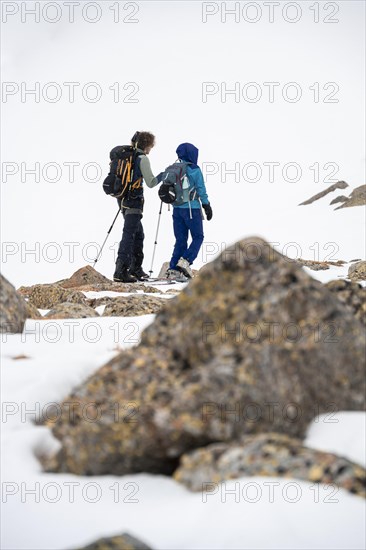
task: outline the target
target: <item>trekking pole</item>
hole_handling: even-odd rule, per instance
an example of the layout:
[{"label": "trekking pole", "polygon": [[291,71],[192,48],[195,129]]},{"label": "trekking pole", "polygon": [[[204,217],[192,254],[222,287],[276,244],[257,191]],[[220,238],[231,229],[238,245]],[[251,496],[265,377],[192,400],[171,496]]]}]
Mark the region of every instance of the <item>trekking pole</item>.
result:
[{"label": "trekking pole", "polygon": [[97,256],[95,260],[94,259],[93,268],[94,268],[101,255],[103,249],[110,233],[120,212],[121,212],[120,207],[115,217],[111,226],[108,231],[104,241]]},{"label": "trekking pole", "polygon": [[158,217],[158,221],[156,233],[155,237],[153,253],[151,265],[151,268],[149,272],[150,274],[150,278],[151,278],[153,271],[153,267],[156,249],[157,243],[158,234],[159,230],[161,217],[163,201],[161,201],[159,213]]}]

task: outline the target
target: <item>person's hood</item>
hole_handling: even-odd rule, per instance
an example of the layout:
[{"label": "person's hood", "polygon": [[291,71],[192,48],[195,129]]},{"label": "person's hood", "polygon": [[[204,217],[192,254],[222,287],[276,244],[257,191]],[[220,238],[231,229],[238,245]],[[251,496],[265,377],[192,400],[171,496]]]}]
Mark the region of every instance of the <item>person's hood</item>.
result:
[{"label": "person's hood", "polygon": [[182,143],[177,147],[176,152],[179,159],[184,161],[190,163],[193,168],[197,167],[197,164],[199,151],[193,144],[189,143]]}]

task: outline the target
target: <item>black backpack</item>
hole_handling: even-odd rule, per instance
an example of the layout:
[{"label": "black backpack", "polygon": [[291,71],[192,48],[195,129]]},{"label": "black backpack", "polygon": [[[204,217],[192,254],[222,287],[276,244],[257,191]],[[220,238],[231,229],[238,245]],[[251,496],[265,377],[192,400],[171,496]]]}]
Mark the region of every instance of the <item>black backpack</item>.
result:
[{"label": "black backpack", "polygon": [[106,194],[119,199],[127,198],[131,190],[139,188],[142,184],[142,178],[138,178],[135,182],[133,179],[134,169],[136,158],[142,154],[136,150],[133,146],[129,145],[119,146],[112,149],[110,153],[110,171],[103,183],[103,189]]}]

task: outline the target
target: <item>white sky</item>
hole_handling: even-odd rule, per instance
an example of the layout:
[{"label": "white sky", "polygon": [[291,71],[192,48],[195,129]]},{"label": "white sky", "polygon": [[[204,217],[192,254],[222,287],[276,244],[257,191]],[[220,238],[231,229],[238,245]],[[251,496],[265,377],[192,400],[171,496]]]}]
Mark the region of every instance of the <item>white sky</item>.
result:
[{"label": "white sky", "polygon": [[[2,77],[6,92],[13,81],[20,91],[14,95],[2,95],[2,271],[14,285],[48,282],[69,276],[75,271],[95,255],[95,248],[85,246],[91,242],[102,243],[117,210],[115,201],[102,192],[102,182],[108,171],[109,149],[118,144],[127,143],[135,130],[151,130],[157,137],[157,145],[149,156],[156,174],[174,160],[177,144],[189,140],[200,149],[199,163],[217,163],[218,173],[207,177],[207,189],[214,212],[213,221],[205,223],[205,243],[195,267],[212,258],[215,251],[245,236],[260,235],[278,244],[277,249],[309,259],[325,259],[334,249],[333,259],[365,258],[364,209],[360,207],[334,212],[328,205],[334,194],[311,206],[297,208],[297,204],[333,183],[324,180],[333,170],[331,162],[338,166],[334,178],[347,180],[351,189],[364,183],[364,9],[363,1],[285,3],[274,7],[274,21],[269,23],[269,6],[262,2],[240,3],[240,21],[229,15],[223,24],[220,3],[178,2],[120,3],[120,19],[135,11],[136,23],[113,23],[112,2],[99,2],[100,20],[94,24],[84,21],[81,15],[86,3],[75,5],[75,23],[70,23],[66,3],[58,2],[59,23],[46,22],[58,15],[54,4],[43,15],[41,10],[39,24],[24,10],[34,8],[35,2],[2,2]],[[149,270],[159,210],[157,191],[145,189],[145,270]],[[170,259],[173,243],[171,215],[164,206],[156,256],[155,275],[163,261]],[[110,277],[114,269],[113,244],[115,251],[123,229],[121,218],[113,229],[98,269]],[[237,162],[243,170],[250,163],[257,163],[263,171],[258,181],[236,181],[233,174],[223,178],[221,164],[232,170]],[[241,93],[237,103],[232,93],[221,101],[219,92],[202,101],[203,82],[215,83],[215,89],[233,89],[237,81]],[[125,83],[137,83],[136,103],[114,102],[110,87],[118,81],[123,99],[135,89]],[[81,88],[95,81],[103,94],[99,102],[91,103],[82,98]],[[288,82],[296,82],[303,95],[297,103],[283,100],[282,91]],[[286,181],[281,169],[290,162],[300,165],[303,174],[298,182]],[[94,183],[85,181],[81,169],[88,163],[97,163],[103,171]],[[63,96],[54,104],[42,98],[42,89],[51,99],[55,89],[47,88],[48,82],[55,82]],[[32,89],[38,81],[41,92],[39,103],[29,94],[22,103],[21,89]],[[51,167],[43,178],[42,170],[49,162],[60,165],[59,182],[48,182],[56,173]],[[253,81],[263,96],[257,103],[247,101],[256,90],[244,86]],[[74,104],[69,102],[66,82],[77,82]],[[40,181],[23,171],[39,162]],[[75,181],[70,183],[68,163],[81,163],[75,169]],[[271,182],[267,163],[280,163]],[[218,13],[202,21],[203,9],[217,9]],[[276,82],[274,101],[269,103],[269,82]],[[317,183],[310,167],[319,162],[320,176]],[[314,102],[314,90],[308,88],[318,82],[320,102]],[[244,21],[243,9],[252,20],[257,12],[259,19],[255,24]],[[314,22],[315,13],[311,6],[319,6],[319,23]],[[91,19],[97,13],[92,6],[85,14]],[[284,21],[297,15],[301,18],[295,24]],[[326,17],[340,20],[336,23],[324,23]],[[336,103],[324,103],[326,97],[340,100]],[[13,165],[16,174],[5,177]],[[87,175],[90,179],[96,176],[91,168]],[[35,255],[25,253],[28,249],[36,249]],[[4,12],[18,8],[13,16]],[[291,98],[296,88],[287,90]],[[254,179],[253,167],[247,174]],[[295,175],[290,169],[287,180]]]}]

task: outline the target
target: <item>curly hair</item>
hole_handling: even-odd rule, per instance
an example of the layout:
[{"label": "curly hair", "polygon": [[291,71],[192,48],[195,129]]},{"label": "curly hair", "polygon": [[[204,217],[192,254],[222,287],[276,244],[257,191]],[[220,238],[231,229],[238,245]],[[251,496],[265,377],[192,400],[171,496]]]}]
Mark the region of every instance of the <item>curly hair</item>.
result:
[{"label": "curly hair", "polygon": [[152,133],[148,132],[139,132],[138,138],[137,141],[137,147],[142,150],[145,150],[146,147],[153,147],[155,144],[155,137]]}]

